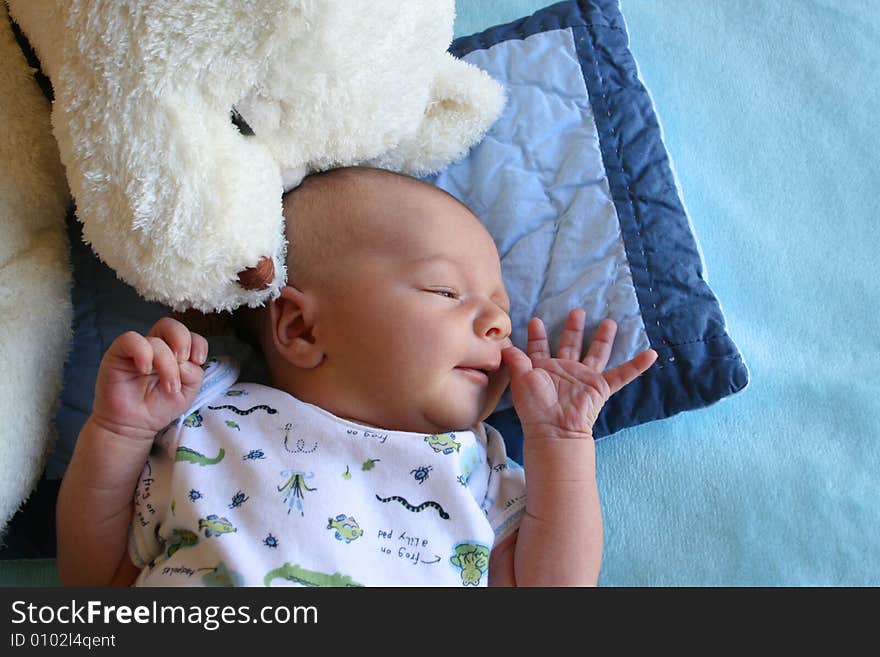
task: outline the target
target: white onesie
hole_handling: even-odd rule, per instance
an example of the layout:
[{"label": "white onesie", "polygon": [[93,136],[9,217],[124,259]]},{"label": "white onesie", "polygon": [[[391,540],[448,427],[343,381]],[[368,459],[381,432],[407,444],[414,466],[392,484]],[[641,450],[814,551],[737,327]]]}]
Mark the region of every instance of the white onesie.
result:
[{"label": "white onesie", "polygon": [[407,585],[486,586],[490,550],[517,528],[525,507],[524,471],[507,457],[501,435],[486,424],[471,430],[432,435],[377,429],[344,420],[276,389],[256,384],[234,384],[239,370],[229,362],[212,361],[207,368],[205,382],[193,408],[159,435],[137,486],[128,549],[134,563],[142,569],[135,586],[402,586]]}]

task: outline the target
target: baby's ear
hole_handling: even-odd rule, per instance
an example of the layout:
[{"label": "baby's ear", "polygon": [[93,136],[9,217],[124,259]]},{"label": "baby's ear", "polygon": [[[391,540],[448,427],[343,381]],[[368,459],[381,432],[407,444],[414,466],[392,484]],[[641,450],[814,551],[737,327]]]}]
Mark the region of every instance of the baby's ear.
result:
[{"label": "baby's ear", "polygon": [[313,335],[313,301],[307,294],[291,286],[281,288],[281,295],[270,304],[270,318],[273,344],[278,353],[292,364],[303,369],[312,369],[323,361],[324,355],[322,347],[317,343]]}]

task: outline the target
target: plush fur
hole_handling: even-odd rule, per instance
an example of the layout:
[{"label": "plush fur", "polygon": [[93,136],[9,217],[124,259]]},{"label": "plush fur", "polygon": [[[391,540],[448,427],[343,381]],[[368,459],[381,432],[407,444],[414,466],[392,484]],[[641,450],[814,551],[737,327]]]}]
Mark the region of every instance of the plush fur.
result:
[{"label": "plush fur", "polygon": [[[86,240],[105,262],[149,300],[157,300],[178,309],[227,310],[244,304],[256,306],[277,295],[285,280],[285,244],[281,210],[282,190],[296,185],[307,171],[363,163],[420,174],[441,169],[480,139],[499,113],[504,99],[499,86],[477,68],[451,57],[446,51],[453,33],[454,0],[190,0],[8,0],[10,9],[37,52],[56,92],[51,121]],[[243,120],[234,125],[230,118],[233,107]]]},{"label": "plush fur", "polygon": [[0,161],[0,364],[2,368],[0,387],[0,473],[0,531],[30,493],[41,474],[54,441],[53,420],[60,392],[64,359],[69,345],[72,314],[69,252],[64,221],[69,195],[56,145],[50,131],[48,102],[41,92],[9,28],[5,4],[0,2]]}]

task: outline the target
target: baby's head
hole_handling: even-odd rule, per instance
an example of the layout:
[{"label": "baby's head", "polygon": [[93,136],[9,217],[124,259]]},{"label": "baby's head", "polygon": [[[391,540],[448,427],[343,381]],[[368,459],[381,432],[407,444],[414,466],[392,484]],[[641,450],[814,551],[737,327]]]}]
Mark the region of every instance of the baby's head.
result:
[{"label": "baby's head", "polygon": [[375,169],[351,168],[311,176],[283,199],[288,233],[288,283],[277,300],[258,312],[257,333],[275,386],[335,414],[366,425],[415,432],[434,433],[471,427],[491,412],[508,382],[501,364],[501,349],[510,342],[509,301],[503,284],[498,253],[490,234],[466,207],[449,194],[417,179]]}]

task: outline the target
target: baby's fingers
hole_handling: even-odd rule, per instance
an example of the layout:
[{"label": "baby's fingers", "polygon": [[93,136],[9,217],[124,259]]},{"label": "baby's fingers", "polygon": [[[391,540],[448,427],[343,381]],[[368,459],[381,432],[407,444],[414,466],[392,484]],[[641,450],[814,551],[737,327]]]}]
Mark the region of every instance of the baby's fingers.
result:
[{"label": "baby's fingers", "polygon": [[614,369],[607,372],[603,375],[610,388],[610,395],[614,394],[639,376],[652,366],[657,358],[657,354],[654,350],[650,349],[642,352],[632,359]]},{"label": "baby's fingers", "polygon": [[613,343],[617,330],[617,324],[611,319],[605,319],[599,325],[591,343],[587,353],[582,362],[596,372],[602,372],[607,365],[611,354]]},{"label": "baby's fingers", "polygon": [[180,368],[177,359],[169,346],[164,340],[157,337],[146,337],[147,340],[152,348],[153,354],[151,372],[155,372],[159,378],[160,385],[162,385],[167,393],[174,394],[181,391]]},{"label": "baby's fingers", "polygon": [[545,326],[541,318],[533,317],[528,324],[528,336],[527,349],[528,357],[532,359],[547,359],[551,358],[550,349]]},{"label": "baby's fingers", "polygon": [[532,370],[533,368],[530,358],[518,348],[514,346],[510,346],[502,350],[501,354],[503,362],[508,368],[510,373],[511,379],[516,379]]},{"label": "baby's fingers", "polygon": [[153,355],[153,350],[147,338],[134,331],[128,331],[115,339],[105,356],[105,360],[111,359],[112,367],[127,370],[133,365],[134,369],[141,374],[148,374],[152,371]]},{"label": "baby's fingers", "polygon": [[170,348],[178,362],[184,362],[190,360],[194,360],[194,356],[199,355],[203,352],[207,356],[207,344],[202,337],[193,333],[182,323],[169,317],[165,317],[156,322],[149,332],[147,337],[155,337],[164,340]]},{"label": "baby's fingers", "polygon": [[557,353],[557,357],[561,359],[572,360],[578,361],[583,348],[583,340],[585,316],[585,312],[581,309],[572,309],[568,316],[561,336]]},{"label": "baby's fingers", "polygon": [[190,361],[198,365],[202,365],[207,359],[209,348],[208,341],[201,335],[193,332],[191,335],[192,344],[191,346]]}]

